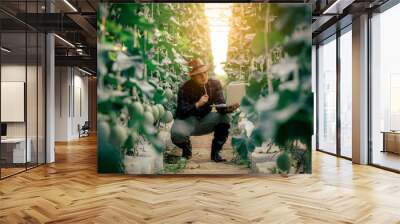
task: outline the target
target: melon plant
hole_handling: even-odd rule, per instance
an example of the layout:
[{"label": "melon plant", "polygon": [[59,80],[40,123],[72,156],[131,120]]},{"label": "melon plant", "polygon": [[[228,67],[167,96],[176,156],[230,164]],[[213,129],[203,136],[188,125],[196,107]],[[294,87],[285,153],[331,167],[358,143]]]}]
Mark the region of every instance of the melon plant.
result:
[{"label": "melon plant", "polygon": [[[187,80],[188,67],[187,61],[195,57],[200,57],[207,63],[212,65],[211,47],[207,21],[204,11],[204,4],[182,4],[164,3],[134,4],[100,3],[97,20],[98,44],[98,103],[99,131],[98,146],[99,172],[123,172],[122,158],[127,154],[132,154],[136,146],[145,142],[149,143],[161,154],[163,149],[158,136],[160,122],[168,123],[172,121],[176,108],[177,91],[181,83]],[[103,164],[107,161],[107,166]]]},{"label": "melon plant", "polygon": [[[243,4],[233,4],[233,17],[230,28],[228,54],[225,70],[228,75],[229,80],[242,80],[247,82],[246,95],[242,101],[240,110],[244,113],[247,120],[253,123],[254,129],[251,133],[247,133],[243,130],[232,138],[232,146],[243,159],[247,159],[248,155],[257,147],[261,146],[265,142],[271,141],[282,150],[277,163],[278,170],[288,171],[292,165],[298,172],[311,173],[311,146],[313,107],[313,96],[311,90],[311,11],[310,7],[305,5],[261,4],[257,3]],[[306,146],[305,150],[300,148],[298,142]],[[237,125],[237,120],[232,126]]]},{"label": "melon plant", "polygon": [[277,162],[277,166],[279,169],[279,171],[287,173],[289,172],[291,166],[291,162],[288,153],[284,151],[278,157],[276,161]]},{"label": "melon plant", "polygon": [[110,135],[111,131],[109,125],[106,121],[99,121],[97,127],[99,131],[99,135],[98,133],[99,138],[106,139],[108,139]]}]

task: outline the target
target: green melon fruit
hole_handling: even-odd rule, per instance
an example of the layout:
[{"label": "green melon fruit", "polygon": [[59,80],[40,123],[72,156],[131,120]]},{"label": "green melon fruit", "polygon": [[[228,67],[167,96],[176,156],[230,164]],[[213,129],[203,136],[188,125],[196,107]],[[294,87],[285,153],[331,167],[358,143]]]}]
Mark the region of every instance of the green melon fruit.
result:
[{"label": "green melon fruit", "polygon": [[98,124],[99,133],[99,137],[102,139],[108,139],[108,138],[110,135],[110,127],[106,121],[100,121]]},{"label": "green melon fruit", "polygon": [[155,105],[158,107],[159,114],[159,118],[162,118],[163,117],[165,113],[165,111],[164,107],[160,104]]},{"label": "green melon fruit", "polygon": [[126,147],[130,148],[129,149],[134,147],[134,146],[138,141],[138,135],[136,131],[134,131],[130,133],[128,138],[126,142]]},{"label": "green melon fruit", "polygon": [[144,119],[147,124],[153,124],[155,120],[154,121],[154,117],[153,115],[150,111],[146,111],[145,113],[144,111]]},{"label": "green melon fruit", "polygon": [[277,159],[277,166],[280,170],[285,172],[289,172],[289,171],[291,164],[289,156],[287,152],[282,152],[284,153],[281,153]]},{"label": "green melon fruit", "polygon": [[139,138],[139,136],[137,132],[135,131],[134,130],[131,134],[132,138],[134,142],[138,142]]},{"label": "green melon fruit", "polygon": [[133,101],[129,98],[124,98],[123,101],[124,104],[127,105],[131,104],[132,102]]},{"label": "green melon fruit", "polygon": [[171,112],[170,111],[166,111],[163,117],[162,118],[162,122],[167,123],[171,122],[173,120],[173,116]]},{"label": "green melon fruit", "polygon": [[165,90],[165,95],[168,100],[171,100],[173,96],[173,91],[172,90],[168,88],[168,89]]},{"label": "green melon fruit", "polygon": [[141,103],[139,102],[135,102],[131,104],[130,105],[128,108],[130,114],[133,115],[142,115],[144,113],[144,109]]},{"label": "green melon fruit", "polygon": [[152,113],[152,107],[150,105],[146,104],[144,107],[144,111],[148,111]]},{"label": "green melon fruit", "polygon": [[155,105],[153,105],[152,108],[153,112],[153,116],[155,120],[158,120],[160,116],[158,115],[160,115],[158,107]]},{"label": "green melon fruit", "polygon": [[122,125],[116,124],[118,125],[113,126],[111,130],[110,140],[114,145],[118,147],[122,145],[125,142],[128,137],[128,135],[125,129]]}]

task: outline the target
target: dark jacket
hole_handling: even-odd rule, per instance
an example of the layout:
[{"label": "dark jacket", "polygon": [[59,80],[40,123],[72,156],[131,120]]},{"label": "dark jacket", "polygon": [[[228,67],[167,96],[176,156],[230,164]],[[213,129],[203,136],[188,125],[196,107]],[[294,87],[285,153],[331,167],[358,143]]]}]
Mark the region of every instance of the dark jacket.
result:
[{"label": "dark jacket", "polygon": [[[201,107],[197,108],[196,109],[195,104],[205,93],[204,87],[197,84],[192,80],[187,81],[179,88],[177,104],[176,117],[180,119],[184,119],[190,116],[195,116],[201,118],[208,114],[212,109],[210,105],[213,104],[224,104],[225,100],[223,95],[223,91],[220,82],[217,80],[210,78],[205,86],[209,97],[209,99],[207,103]],[[220,113],[224,111],[219,110]]]}]

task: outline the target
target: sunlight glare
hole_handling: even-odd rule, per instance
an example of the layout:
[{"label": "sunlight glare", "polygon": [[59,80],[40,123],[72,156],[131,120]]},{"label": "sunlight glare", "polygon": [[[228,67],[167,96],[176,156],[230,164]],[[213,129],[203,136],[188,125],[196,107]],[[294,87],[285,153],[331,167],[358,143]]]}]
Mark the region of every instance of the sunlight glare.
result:
[{"label": "sunlight glare", "polygon": [[208,20],[210,31],[211,45],[214,62],[215,67],[214,72],[217,76],[225,76],[226,74],[223,68],[223,64],[226,60],[227,56],[228,45],[229,23],[229,19],[231,15],[231,8],[232,4],[222,3],[206,3],[205,6],[205,12]]}]

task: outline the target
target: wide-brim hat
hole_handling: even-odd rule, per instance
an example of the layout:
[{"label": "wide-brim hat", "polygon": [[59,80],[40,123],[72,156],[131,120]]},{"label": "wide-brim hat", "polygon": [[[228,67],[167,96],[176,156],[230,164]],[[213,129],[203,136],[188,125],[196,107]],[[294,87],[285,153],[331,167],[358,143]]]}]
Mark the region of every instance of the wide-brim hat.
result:
[{"label": "wide-brim hat", "polygon": [[190,77],[195,75],[203,73],[209,70],[210,70],[211,66],[207,64],[204,64],[201,59],[195,59],[191,61],[188,64],[192,69],[188,74]]}]

